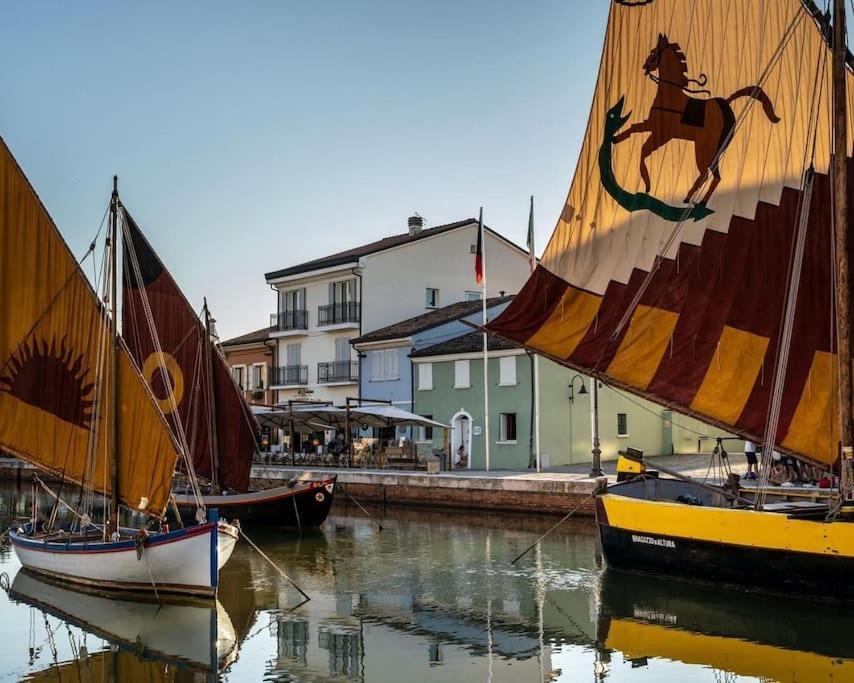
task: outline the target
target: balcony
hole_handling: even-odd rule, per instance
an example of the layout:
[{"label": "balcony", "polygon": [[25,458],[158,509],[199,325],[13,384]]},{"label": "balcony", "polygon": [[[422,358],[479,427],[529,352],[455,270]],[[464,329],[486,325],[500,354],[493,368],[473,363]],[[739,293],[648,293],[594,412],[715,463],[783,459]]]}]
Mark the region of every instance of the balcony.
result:
[{"label": "balcony", "polygon": [[295,310],[291,311],[284,311],[270,315],[270,326],[273,331],[307,330],[308,326],[308,316],[306,310]]},{"label": "balcony", "polygon": [[360,302],[348,302],[325,305],[318,307],[318,326],[324,326],[351,323],[358,323],[360,320]]},{"label": "balcony", "polygon": [[358,382],[359,378],[359,361],[335,361],[333,362],[318,363],[318,384],[343,383],[349,383]]},{"label": "balcony", "polygon": [[273,380],[272,384],[276,386],[308,385],[308,366],[304,365],[289,365],[287,366],[281,366],[273,369]]}]

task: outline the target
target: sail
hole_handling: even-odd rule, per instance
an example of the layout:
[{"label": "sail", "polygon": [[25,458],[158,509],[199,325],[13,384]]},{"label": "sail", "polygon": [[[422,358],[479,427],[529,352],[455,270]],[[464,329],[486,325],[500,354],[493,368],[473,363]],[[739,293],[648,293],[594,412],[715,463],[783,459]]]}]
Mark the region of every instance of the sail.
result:
[{"label": "sail", "polygon": [[[4,143],[0,141],[0,448],[70,481],[88,484],[104,494],[111,494],[110,460],[112,456],[110,363],[106,362],[112,342],[109,324],[89,284],[34,191]],[[157,515],[164,511],[179,453],[169,429],[126,350],[122,346],[119,358],[119,499],[129,507]]]},{"label": "sail", "polygon": [[[183,434],[197,474],[210,479],[216,478],[222,487],[242,491],[248,490],[252,458],[256,448],[256,423],[219,353],[209,341],[204,327],[176,283],[130,215],[125,211],[125,230],[123,290],[123,335],[132,354],[151,386],[160,407],[173,429]],[[167,369],[169,378],[162,377],[162,367]]]},{"label": "sail", "polygon": [[[780,346],[780,331],[798,234],[804,238],[792,335],[775,438],[781,449],[829,464],[837,459],[838,412],[833,293],[831,196],[830,53],[814,3],[800,0],[701,2],[694,0],[612,0],[597,84],[577,166],[565,204],[539,266],[509,308],[489,326],[491,331],[566,365],[596,375],[608,383],[755,440],[763,442]],[[848,108],[852,106],[851,75],[848,71]]]}]

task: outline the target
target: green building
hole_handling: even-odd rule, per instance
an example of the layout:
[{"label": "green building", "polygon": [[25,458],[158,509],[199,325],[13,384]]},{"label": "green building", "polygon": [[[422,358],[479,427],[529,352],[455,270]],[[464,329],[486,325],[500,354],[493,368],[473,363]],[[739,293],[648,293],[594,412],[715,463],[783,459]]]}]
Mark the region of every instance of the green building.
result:
[{"label": "green building", "polygon": [[[450,425],[447,445],[456,465],[481,470],[486,468],[482,334],[471,332],[412,352],[414,412]],[[534,464],[534,423],[533,358],[527,352],[497,338],[490,338],[488,351],[490,469],[525,469]],[[619,450],[631,445],[650,455],[661,454],[710,452],[716,436],[726,436],[717,429],[622,392],[599,384],[600,440],[603,460],[616,459]],[[590,378],[540,357],[539,361],[540,449],[542,467],[591,462],[591,428]],[[415,437],[424,449],[446,447],[443,430],[423,430]]]}]

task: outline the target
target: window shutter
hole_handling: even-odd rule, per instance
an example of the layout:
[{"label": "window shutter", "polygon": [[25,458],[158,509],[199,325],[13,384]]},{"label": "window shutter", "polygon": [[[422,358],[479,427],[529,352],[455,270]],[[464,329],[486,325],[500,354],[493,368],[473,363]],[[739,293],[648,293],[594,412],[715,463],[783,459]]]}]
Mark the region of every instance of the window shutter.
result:
[{"label": "window shutter", "polygon": [[383,351],[371,351],[371,377],[372,381],[380,381],[383,379],[384,369],[384,355]]},{"label": "window shutter", "polygon": [[469,369],[469,360],[459,360],[454,363],[455,379],[454,386],[458,388],[466,388],[470,386],[469,377],[470,374]]},{"label": "window shutter", "polygon": [[385,380],[392,380],[399,379],[398,368],[398,355],[396,349],[388,349],[384,351],[385,357]]},{"label": "window shutter", "polygon": [[504,356],[499,358],[499,385],[517,385],[517,356]]},{"label": "window shutter", "polygon": [[433,388],[432,367],[432,363],[421,363],[418,365],[419,369],[419,384],[418,388],[421,390],[430,390]]}]

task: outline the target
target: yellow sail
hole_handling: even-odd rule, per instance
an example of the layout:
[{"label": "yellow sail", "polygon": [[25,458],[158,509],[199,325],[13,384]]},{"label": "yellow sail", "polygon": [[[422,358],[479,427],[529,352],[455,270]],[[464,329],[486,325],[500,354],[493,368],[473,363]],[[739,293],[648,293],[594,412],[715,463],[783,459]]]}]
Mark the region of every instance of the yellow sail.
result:
[{"label": "yellow sail", "polygon": [[[806,235],[793,328],[776,439],[783,449],[831,464],[838,456],[837,366],[832,287],[830,167],[830,53],[815,6],[808,0],[713,0],[612,0],[598,79],[575,176],[540,265],[513,304],[490,327],[492,331],[569,366],[597,375],[610,383],[758,441],[764,440],[796,234],[803,223]],[[854,82],[849,71],[848,108],[854,105]]]},{"label": "yellow sail", "polygon": [[[75,483],[85,483],[106,494],[111,494],[110,460],[112,456],[110,421],[113,402],[110,389],[108,356],[111,342],[108,323],[92,290],[48,214],[5,144],[0,140],[0,448]],[[178,453],[168,428],[124,347],[119,357],[119,498],[128,507],[158,514],[165,510]]]}]

